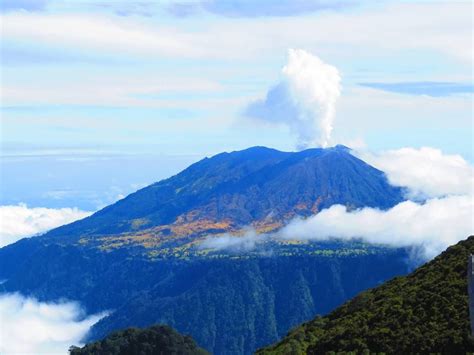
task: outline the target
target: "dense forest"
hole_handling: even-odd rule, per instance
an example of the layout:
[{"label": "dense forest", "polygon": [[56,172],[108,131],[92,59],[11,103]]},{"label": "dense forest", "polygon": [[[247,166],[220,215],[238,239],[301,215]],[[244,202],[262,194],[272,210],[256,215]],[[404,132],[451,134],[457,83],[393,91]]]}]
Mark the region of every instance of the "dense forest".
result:
[{"label": "dense forest", "polygon": [[474,253],[474,235],[449,248],[439,256],[407,276],[397,277],[381,286],[364,292],[326,316],[317,318],[294,329],[279,344],[258,351],[259,355],[284,354],[378,353],[395,354],[427,354],[431,353],[454,354],[466,354],[474,351],[474,343],[470,333],[467,282],[467,264],[469,255]]},{"label": "dense forest", "polygon": [[102,340],[88,344],[81,348],[73,346],[69,349],[70,355],[144,355],[148,354],[159,355],[204,355],[209,354],[204,350],[199,348],[191,337],[181,335],[168,326],[156,325],[145,329],[131,328],[113,333]]}]

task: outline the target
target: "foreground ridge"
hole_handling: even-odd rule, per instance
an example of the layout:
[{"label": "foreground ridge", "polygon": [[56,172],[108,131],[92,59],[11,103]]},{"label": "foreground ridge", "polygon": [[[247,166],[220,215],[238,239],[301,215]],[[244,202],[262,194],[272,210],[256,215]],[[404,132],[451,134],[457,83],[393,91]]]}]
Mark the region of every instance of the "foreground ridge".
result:
[{"label": "foreground ridge", "polygon": [[449,248],[435,259],[419,268],[407,276],[397,277],[376,288],[363,292],[353,299],[324,317],[318,317],[294,329],[280,342],[275,345],[259,350],[257,354],[323,354],[333,352],[383,352],[389,354],[419,354],[426,353],[463,354],[474,351],[474,343],[471,336],[468,301],[467,270],[467,262],[470,254],[474,253],[474,235]]},{"label": "foreground ridge", "polygon": [[209,353],[198,347],[192,338],[188,336],[183,336],[168,326],[160,325],[155,325],[145,329],[131,328],[113,333],[102,340],[88,344],[81,348],[73,346],[69,349],[70,355],[91,355],[108,354],[112,355],[125,354],[129,355],[140,354],[144,355],[147,354],[205,355]]}]

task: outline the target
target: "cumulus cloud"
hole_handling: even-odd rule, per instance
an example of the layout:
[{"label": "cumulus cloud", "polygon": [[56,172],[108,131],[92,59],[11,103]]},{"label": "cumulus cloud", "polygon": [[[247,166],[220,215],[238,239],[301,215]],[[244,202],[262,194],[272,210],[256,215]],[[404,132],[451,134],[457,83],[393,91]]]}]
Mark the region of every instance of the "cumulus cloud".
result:
[{"label": "cumulus cloud", "polygon": [[76,208],[62,208],[58,209],[44,208],[30,208],[24,204],[18,205],[10,205],[0,206],[0,247],[10,244],[24,237],[33,236],[59,226],[70,223],[76,220],[89,216],[91,212],[82,211]]},{"label": "cumulus cloud", "polygon": [[391,184],[397,186],[402,186],[408,189],[408,198],[417,199],[422,199],[434,197],[441,197],[449,195],[470,195],[474,194],[474,167],[460,156],[444,154],[441,150],[429,147],[423,147],[419,149],[411,148],[404,148],[378,153],[372,153],[362,150],[353,152],[354,154],[369,164],[385,172]]},{"label": "cumulus cloud", "polygon": [[286,124],[297,138],[297,146],[301,149],[317,146],[326,147],[330,141],[336,107],[336,102],[340,95],[341,88],[340,84],[341,78],[339,71],[335,67],[325,63],[318,57],[300,49],[290,49],[288,53],[288,60],[282,71],[282,80],[268,91],[265,99],[251,103],[245,110],[245,115],[268,122]]},{"label": "cumulus cloud", "polygon": [[107,314],[86,316],[79,305],[73,302],[42,303],[33,298],[27,298],[17,294],[2,294],[0,298],[0,317],[2,324],[0,334],[0,353],[5,354],[19,353],[24,354],[67,354],[68,347],[74,344],[78,345],[93,324],[94,324]]},{"label": "cumulus cloud", "polygon": [[326,240],[335,238],[344,240],[361,239],[367,242],[387,245],[397,247],[415,247],[419,248],[423,257],[429,259],[435,256],[449,246],[465,238],[474,233],[474,223],[473,219],[474,203],[472,196],[451,196],[440,199],[432,199],[423,204],[419,204],[411,201],[405,201],[386,211],[370,208],[366,208],[349,212],[344,206],[336,205],[322,211],[318,214],[305,220],[295,220],[279,232],[279,236],[283,238],[313,240]]}]

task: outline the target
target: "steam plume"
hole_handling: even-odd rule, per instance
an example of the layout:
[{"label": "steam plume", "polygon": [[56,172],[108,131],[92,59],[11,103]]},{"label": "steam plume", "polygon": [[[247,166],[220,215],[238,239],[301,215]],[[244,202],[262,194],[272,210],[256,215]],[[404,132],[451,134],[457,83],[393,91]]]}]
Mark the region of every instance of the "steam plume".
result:
[{"label": "steam plume", "polygon": [[325,63],[318,57],[300,49],[290,49],[288,53],[288,61],[282,70],[283,79],[269,90],[264,100],[259,100],[249,105],[245,112],[247,116],[274,123],[282,123],[288,126],[297,139],[297,147],[301,149],[318,146],[325,147],[329,144],[335,115],[336,102],[340,94],[341,89],[340,84],[341,78],[339,72],[335,67]]}]

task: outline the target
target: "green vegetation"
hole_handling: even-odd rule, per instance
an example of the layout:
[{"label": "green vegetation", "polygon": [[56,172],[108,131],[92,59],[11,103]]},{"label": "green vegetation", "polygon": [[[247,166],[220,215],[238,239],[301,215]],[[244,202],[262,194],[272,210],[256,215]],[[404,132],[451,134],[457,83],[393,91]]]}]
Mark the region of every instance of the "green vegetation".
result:
[{"label": "green vegetation", "polygon": [[432,261],[419,268],[408,276],[395,278],[381,286],[364,292],[326,316],[317,318],[293,330],[278,344],[258,351],[259,355],[270,354],[334,354],[349,353],[364,354],[375,353],[398,354],[427,354],[431,353],[454,354],[466,354],[474,351],[474,343],[470,333],[467,285],[467,262],[469,254],[474,254],[474,235],[448,249]]},{"label": "green vegetation", "polygon": [[113,333],[102,340],[87,345],[81,348],[72,345],[69,351],[71,355],[149,355],[202,355],[209,354],[204,350],[199,348],[191,337],[181,335],[168,326],[156,325],[145,329],[131,328]]}]

